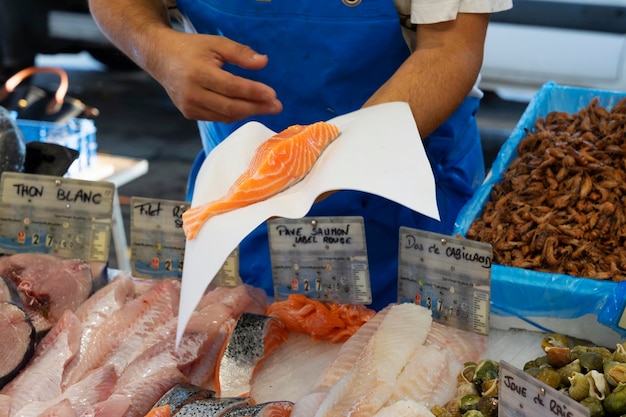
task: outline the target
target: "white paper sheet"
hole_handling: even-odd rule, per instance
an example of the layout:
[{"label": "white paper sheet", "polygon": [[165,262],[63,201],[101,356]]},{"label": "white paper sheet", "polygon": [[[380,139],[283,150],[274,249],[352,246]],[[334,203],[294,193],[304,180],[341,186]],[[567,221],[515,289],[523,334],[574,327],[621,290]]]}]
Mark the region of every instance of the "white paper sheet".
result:
[{"label": "white paper sheet", "polygon": [[[345,189],[362,191],[382,196],[439,221],[434,177],[408,103],[394,102],[366,108],[328,120],[339,127],[340,136],[328,146],[309,173],[303,180],[268,200],[210,218],[201,229],[195,239],[186,242],[176,343],[180,341],[186,325],[199,300],[229,255],[250,232],[270,217],[303,218],[317,197],[327,191]],[[275,133],[259,123],[251,122],[236,130],[210,153],[198,173],[191,207],[204,204],[222,196],[238,176],[245,171],[257,146]]]}]

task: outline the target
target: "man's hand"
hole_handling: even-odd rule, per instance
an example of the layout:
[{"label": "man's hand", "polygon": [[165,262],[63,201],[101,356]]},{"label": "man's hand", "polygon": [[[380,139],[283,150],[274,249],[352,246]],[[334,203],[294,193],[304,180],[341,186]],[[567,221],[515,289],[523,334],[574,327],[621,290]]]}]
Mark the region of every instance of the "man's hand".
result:
[{"label": "man's hand", "polygon": [[165,38],[160,39],[158,44],[167,50],[152,53],[153,58],[147,61],[146,69],[164,88],[174,103],[186,118],[196,120],[208,120],[229,123],[260,114],[274,114],[282,111],[282,106],[273,89],[264,84],[233,75],[223,69],[224,64],[228,63],[252,70],[259,70],[267,65],[268,57],[260,54],[246,46],[220,36],[192,34],[170,31]]}]

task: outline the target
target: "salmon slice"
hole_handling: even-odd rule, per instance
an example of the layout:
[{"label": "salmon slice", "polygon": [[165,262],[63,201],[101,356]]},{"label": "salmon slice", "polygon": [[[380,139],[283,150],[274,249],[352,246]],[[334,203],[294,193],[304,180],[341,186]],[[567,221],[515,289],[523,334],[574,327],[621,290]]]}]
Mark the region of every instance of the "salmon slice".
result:
[{"label": "salmon slice", "polygon": [[260,404],[238,406],[229,410],[223,417],[290,417],[293,403],[289,401],[272,401]]},{"label": "salmon slice", "polygon": [[321,340],[335,342],[344,342],[350,337],[365,323],[377,313],[360,304],[349,304],[327,303],[311,299],[302,294],[290,294],[287,299],[270,304],[266,310],[266,314],[279,318],[291,332],[308,334],[314,340]]},{"label": "salmon slice", "polygon": [[[215,392],[192,384],[184,383],[180,383],[175,385],[162,396],[152,408],[151,413],[153,412],[152,417],[168,417],[172,414],[176,414],[185,404],[201,399],[211,398],[215,396]],[[160,409],[164,407],[167,408],[168,415],[163,414],[162,415]]]},{"label": "salmon slice", "polygon": [[199,416],[221,417],[225,416],[230,410],[237,406],[250,405],[254,404],[254,400],[249,397],[229,397],[227,398],[209,398],[197,400],[184,405],[181,408],[175,415],[179,417],[201,417]]},{"label": "salmon slice", "polygon": [[145,416],[146,417],[171,417],[172,413],[169,405],[164,405],[156,407],[158,406],[153,407]]},{"label": "salmon slice", "polygon": [[259,364],[272,352],[287,340],[288,332],[284,325],[277,319],[272,317],[250,313],[243,313],[239,318],[229,337],[219,358],[215,375],[215,389],[221,397],[241,397],[250,395],[252,378]]},{"label": "salmon slice", "polygon": [[303,179],[313,166],[326,147],[339,136],[339,129],[334,125],[324,122],[318,122],[310,125],[293,125],[271,137],[258,146],[247,169],[234,183],[225,195],[218,199],[196,207],[192,207],[183,213],[183,228],[187,239],[194,239],[202,226],[210,217],[243,207],[268,199]]}]

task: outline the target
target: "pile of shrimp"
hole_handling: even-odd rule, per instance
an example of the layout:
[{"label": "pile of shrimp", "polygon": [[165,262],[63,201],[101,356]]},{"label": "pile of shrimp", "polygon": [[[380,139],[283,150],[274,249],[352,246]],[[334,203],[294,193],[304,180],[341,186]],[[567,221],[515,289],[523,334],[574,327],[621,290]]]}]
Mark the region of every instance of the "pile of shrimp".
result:
[{"label": "pile of shrimp", "polygon": [[599,105],[596,97],[579,113],[551,112],[544,118],[537,119],[534,128],[518,145],[518,156],[511,163],[500,182],[493,187],[490,200],[485,204],[482,215],[473,222],[467,233],[468,238],[492,244],[494,263],[544,272],[560,273],[595,279],[618,281],[626,279],[626,99],[622,99],[609,111]]}]

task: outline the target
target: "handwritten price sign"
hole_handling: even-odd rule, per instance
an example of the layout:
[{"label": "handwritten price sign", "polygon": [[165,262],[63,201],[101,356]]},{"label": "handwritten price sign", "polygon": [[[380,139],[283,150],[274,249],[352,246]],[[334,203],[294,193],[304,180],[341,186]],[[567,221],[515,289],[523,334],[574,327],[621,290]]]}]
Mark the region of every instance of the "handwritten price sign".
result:
[{"label": "handwritten price sign", "polygon": [[564,394],[545,384],[521,370],[517,369],[503,360],[500,364],[499,378],[499,403],[498,416],[503,417],[590,417],[589,409]]}]

